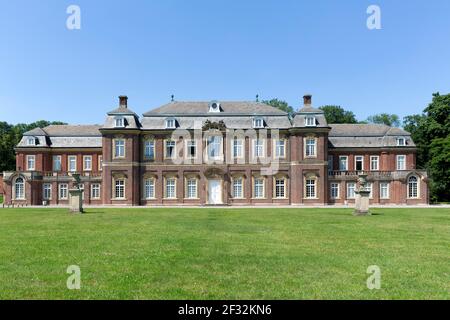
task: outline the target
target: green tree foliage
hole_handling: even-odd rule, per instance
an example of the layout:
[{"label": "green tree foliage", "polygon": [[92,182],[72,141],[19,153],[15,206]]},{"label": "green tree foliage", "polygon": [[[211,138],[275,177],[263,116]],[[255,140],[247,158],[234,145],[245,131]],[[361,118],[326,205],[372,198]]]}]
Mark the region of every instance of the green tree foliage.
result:
[{"label": "green tree foliage", "polygon": [[273,98],[275,99],[261,101],[264,103],[281,110],[288,113],[291,117],[294,113],[294,108],[290,106],[289,105],[288,103],[282,100],[280,100],[276,98]]},{"label": "green tree foliage", "polygon": [[394,114],[380,113],[382,114],[378,114],[368,117],[367,120],[368,123],[379,124],[384,124],[388,126],[395,127],[399,127],[401,123],[400,120],[399,116]]},{"label": "green tree foliage", "polygon": [[22,124],[12,125],[5,122],[0,122],[0,172],[11,170],[15,170],[15,156],[14,147],[18,144],[22,137],[24,133],[35,128],[43,128],[50,125],[56,125],[67,124],[62,122],[56,121],[52,122],[41,120],[30,124]]},{"label": "green tree foliage", "polygon": [[352,124],[357,123],[356,117],[355,116],[353,112],[344,110],[342,107],[333,105],[328,105],[318,108],[323,111],[327,121],[330,124],[344,124],[342,123]]}]

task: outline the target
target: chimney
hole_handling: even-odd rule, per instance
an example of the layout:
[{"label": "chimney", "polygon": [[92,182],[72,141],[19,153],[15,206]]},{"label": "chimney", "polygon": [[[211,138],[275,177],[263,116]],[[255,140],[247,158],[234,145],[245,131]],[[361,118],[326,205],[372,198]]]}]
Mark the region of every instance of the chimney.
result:
[{"label": "chimney", "polygon": [[312,95],[310,94],[306,94],[306,96],[305,94],[303,98],[304,100],[304,105],[307,106],[311,106],[312,102]]},{"label": "chimney", "polygon": [[126,96],[119,96],[119,102],[120,102],[119,106],[122,107],[127,108],[127,103],[128,97]]}]

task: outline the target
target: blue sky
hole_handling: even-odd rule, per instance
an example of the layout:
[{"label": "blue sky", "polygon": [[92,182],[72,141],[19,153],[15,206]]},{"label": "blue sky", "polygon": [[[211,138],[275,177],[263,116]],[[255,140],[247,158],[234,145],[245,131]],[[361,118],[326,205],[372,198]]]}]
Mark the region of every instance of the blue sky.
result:
[{"label": "blue sky", "polygon": [[[320,0],[311,1],[215,0],[136,0],[122,1],[84,0],[10,1],[0,0],[0,120],[12,123],[36,121],[40,119],[64,121],[75,124],[103,123],[106,112],[116,107],[118,94],[128,94],[130,106],[138,115],[169,101],[172,93],[177,100],[254,100],[257,92],[263,100],[275,97],[288,101],[294,108],[300,107],[303,93],[312,93],[314,105],[336,104],[353,111],[360,120],[379,112],[397,113],[401,116],[421,112],[431,100],[432,92],[448,93],[450,82],[450,0],[410,1]],[[370,30],[366,28],[367,8],[372,3],[381,7],[382,30]],[[67,7],[73,3],[81,7],[81,30],[66,29]]]}]

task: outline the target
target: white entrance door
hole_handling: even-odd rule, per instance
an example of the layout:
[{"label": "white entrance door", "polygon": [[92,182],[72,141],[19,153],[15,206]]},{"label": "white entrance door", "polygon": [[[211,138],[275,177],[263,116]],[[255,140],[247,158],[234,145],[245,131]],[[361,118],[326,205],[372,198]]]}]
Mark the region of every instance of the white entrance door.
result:
[{"label": "white entrance door", "polygon": [[219,180],[209,180],[208,185],[209,204],[222,204],[222,192],[221,181]]}]

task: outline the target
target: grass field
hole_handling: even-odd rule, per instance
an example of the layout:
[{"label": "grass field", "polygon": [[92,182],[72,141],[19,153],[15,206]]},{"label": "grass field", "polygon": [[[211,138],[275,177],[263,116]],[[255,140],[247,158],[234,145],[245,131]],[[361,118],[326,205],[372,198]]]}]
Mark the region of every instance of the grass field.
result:
[{"label": "grass field", "polygon": [[[368,217],[353,217],[349,209],[91,209],[84,215],[69,215],[66,209],[0,209],[0,299],[283,299],[450,299],[450,209],[373,209],[375,215]],[[369,290],[366,285],[367,269],[371,264],[381,267],[381,290]],[[69,265],[78,265],[81,269],[81,290],[68,290],[65,283],[70,275],[65,272]]]},{"label": "grass field", "polygon": [[4,203],[3,202],[3,195],[0,194],[0,204]]}]

